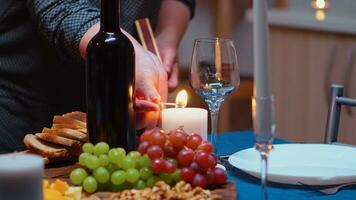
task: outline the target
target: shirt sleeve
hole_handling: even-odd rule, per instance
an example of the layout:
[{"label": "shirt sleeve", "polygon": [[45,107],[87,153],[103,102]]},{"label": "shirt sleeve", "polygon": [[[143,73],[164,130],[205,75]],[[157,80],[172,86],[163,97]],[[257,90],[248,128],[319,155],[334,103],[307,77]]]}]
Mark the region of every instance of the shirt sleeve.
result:
[{"label": "shirt sleeve", "polygon": [[60,57],[77,61],[81,61],[82,59],[79,52],[79,44],[82,37],[89,28],[100,20],[100,9],[88,0],[27,0],[27,5],[32,18],[33,18],[37,27],[40,32],[54,48]]},{"label": "shirt sleeve", "polygon": [[183,3],[187,6],[190,11],[191,15],[190,15],[192,20],[193,16],[194,18],[195,13],[196,1],[194,0],[177,0]]}]

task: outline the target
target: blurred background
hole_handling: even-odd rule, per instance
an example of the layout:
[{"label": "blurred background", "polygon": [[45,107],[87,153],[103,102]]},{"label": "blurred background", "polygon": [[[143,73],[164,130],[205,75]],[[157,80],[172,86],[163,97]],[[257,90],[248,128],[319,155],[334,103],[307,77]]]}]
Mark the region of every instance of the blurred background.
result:
[{"label": "blurred background", "polygon": [[[356,98],[356,0],[269,0],[270,46],[272,85],[275,98],[275,104],[277,127],[276,136],[285,139],[296,142],[312,142],[319,143],[323,142],[327,116],[329,91],[330,85],[334,83],[345,85],[345,96]],[[253,58],[252,23],[252,0],[198,0],[196,14],[190,24],[181,44],[179,52],[180,60],[180,86],[170,94],[169,101],[174,102],[177,93],[182,89],[188,90],[189,97],[188,106],[208,108],[205,103],[189,86],[189,69],[193,44],[195,38],[216,36],[233,39],[237,48],[238,59],[241,77],[241,84],[237,91],[227,97],[220,111],[218,132],[241,130],[252,130],[251,98],[253,93]],[[343,142],[356,144],[356,109],[343,107],[338,140]]]}]

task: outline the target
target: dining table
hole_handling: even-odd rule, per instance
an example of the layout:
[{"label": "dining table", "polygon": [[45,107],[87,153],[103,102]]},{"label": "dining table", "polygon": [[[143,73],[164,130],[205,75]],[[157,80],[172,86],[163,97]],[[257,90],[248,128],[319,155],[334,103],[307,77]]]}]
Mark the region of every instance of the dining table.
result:
[{"label": "dining table", "polygon": [[[305,186],[284,184],[278,183],[268,182],[268,198],[274,200],[301,200],[306,199],[319,200],[349,200],[356,199],[356,187],[348,187],[341,190],[337,193],[332,195],[326,195]],[[261,194],[260,179],[254,177],[232,166],[228,166],[227,169],[228,175],[228,179],[236,184],[237,200],[250,200],[261,199]],[[232,132],[227,132],[219,133],[217,137],[217,146],[221,155],[229,155],[244,149],[253,148],[255,143],[255,135],[253,131],[236,131]],[[281,139],[275,138],[272,144],[286,144],[291,142]]]}]

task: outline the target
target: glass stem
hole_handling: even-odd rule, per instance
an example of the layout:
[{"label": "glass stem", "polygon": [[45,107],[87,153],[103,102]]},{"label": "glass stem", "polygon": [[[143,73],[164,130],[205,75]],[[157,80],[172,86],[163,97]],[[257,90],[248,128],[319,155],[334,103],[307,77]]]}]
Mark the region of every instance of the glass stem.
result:
[{"label": "glass stem", "polygon": [[261,192],[262,198],[260,199],[266,200],[268,199],[267,186],[267,172],[268,158],[268,154],[264,152],[261,152],[261,186],[262,194]]},{"label": "glass stem", "polygon": [[219,110],[218,110],[214,112],[211,112],[211,141],[215,149],[215,152],[218,153],[217,148],[216,139],[217,135],[217,131],[218,121]]},{"label": "glass stem", "polygon": [[218,119],[220,106],[224,99],[215,99],[211,100],[212,99],[208,100],[207,101],[209,107],[211,119],[211,141],[215,149],[215,152],[218,156],[217,141],[217,135]]}]

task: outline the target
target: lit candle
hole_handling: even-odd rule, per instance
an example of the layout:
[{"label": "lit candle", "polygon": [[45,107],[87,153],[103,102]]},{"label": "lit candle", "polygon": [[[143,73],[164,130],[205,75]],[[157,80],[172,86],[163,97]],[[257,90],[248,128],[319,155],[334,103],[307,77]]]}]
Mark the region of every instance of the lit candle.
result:
[{"label": "lit candle", "polygon": [[44,165],[43,158],[35,155],[23,154],[13,153],[15,154],[8,154],[0,155],[0,199],[29,199],[37,200],[42,199],[42,187],[43,171]]},{"label": "lit candle", "polygon": [[207,128],[208,112],[206,109],[185,107],[187,103],[188,96],[186,91],[184,89],[177,94],[176,100],[177,108],[168,108],[162,110],[162,129],[168,132],[176,129],[182,127],[184,131],[188,133],[195,132],[201,135],[203,139],[207,140]]}]

